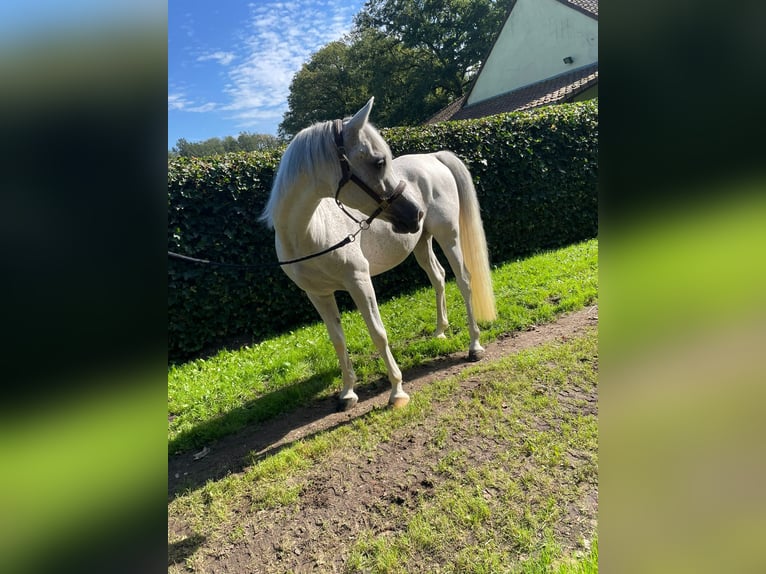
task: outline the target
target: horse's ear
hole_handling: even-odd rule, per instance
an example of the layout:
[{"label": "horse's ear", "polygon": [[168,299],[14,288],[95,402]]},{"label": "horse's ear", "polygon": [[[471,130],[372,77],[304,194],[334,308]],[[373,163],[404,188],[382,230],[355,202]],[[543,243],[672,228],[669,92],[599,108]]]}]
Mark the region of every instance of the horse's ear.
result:
[{"label": "horse's ear", "polygon": [[365,106],[358,111],[347,123],[345,127],[348,129],[355,131],[359,131],[368,120],[371,109],[374,101],[374,97],[371,97]]}]

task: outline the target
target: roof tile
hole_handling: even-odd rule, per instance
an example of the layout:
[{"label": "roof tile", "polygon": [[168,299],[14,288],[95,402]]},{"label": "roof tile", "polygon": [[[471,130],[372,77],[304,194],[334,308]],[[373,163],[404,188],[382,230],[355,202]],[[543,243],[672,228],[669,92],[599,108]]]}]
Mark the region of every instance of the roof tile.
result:
[{"label": "roof tile", "polygon": [[598,16],[598,0],[558,0],[563,3],[571,5],[579,10],[597,18]]},{"label": "roof tile", "polygon": [[598,82],[598,61],[596,63],[574,70],[541,81],[482,101],[470,106],[462,107],[465,96],[456,100],[430,118],[424,123],[431,124],[450,120],[473,119],[505,112],[525,110],[551,104],[566,102]]}]

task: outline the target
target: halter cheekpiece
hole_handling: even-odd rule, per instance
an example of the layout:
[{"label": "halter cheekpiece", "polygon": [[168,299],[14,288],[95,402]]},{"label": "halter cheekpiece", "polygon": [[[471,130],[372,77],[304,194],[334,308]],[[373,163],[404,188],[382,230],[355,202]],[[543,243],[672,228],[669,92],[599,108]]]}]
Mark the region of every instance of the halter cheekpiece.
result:
[{"label": "halter cheekpiece", "polygon": [[[390,196],[385,198],[380,195],[352,172],[350,166],[345,150],[343,136],[343,121],[339,119],[335,119],[333,125],[333,131],[334,139],[342,174],[336,190],[335,199],[336,203],[345,214],[357,223],[364,228],[369,227],[370,223],[377,217],[392,203],[401,196],[406,186],[405,181],[401,180]],[[378,208],[365,220],[358,220],[350,213],[345,208],[339,199],[339,195],[341,190],[349,181],[353,182],[378,203]]]}]

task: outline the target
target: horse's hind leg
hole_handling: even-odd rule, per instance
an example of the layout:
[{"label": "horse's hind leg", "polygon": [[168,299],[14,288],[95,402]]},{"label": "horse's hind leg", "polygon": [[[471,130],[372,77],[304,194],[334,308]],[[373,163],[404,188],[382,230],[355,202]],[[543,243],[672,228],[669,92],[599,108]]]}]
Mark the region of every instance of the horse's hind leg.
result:
[{"label": "horse's hind leg", "polygon": [[473,310],[471,297],[470,274],[465,265],[461,249],[456,235],[453,234],[441,240],[437,237],[439,244],[442,248],[455,275],[457,284],[465,303],[467,314],[467,321],[470,339],[468,360],[472,361],[479,361],[484,355],[485,350],[480,344],[479,339],[480,331]]},{"label": "horse's hind leg", "polygon": [[389,399],[389,404],[394,407],[403,407],[409,402],[409,395],[402,389],[402,374],[392,355],[388,342],[386,331],[381,319],[372,283],[369,276],[352,284],[349,288],[349,292],[364,319],[373,342],[385,363],[392,389]]},{"label": "horse's hind leg", "polygon": [[440,338],[445,338],[445,331],[449,325],[447,313],[445,294],[445,272],[433,251],[432,244],[432,236],[423,235],[416,246],[413,252],[419,265],[423,268],[427,275],[435,292],[437,317],[435,337]]},{"label": "horse's hind leg", "polygon": [[340,320],[340,315],[334,295],[318,295],[306,293],[310,300],[319,313],[325,324],[332,343],[339,361],[342,374],[343,387],[339,396],[341,410],[347,410],[356,405],[358,398],[353,389],[356,381],[356,377],[349,357],[344,334]]}]

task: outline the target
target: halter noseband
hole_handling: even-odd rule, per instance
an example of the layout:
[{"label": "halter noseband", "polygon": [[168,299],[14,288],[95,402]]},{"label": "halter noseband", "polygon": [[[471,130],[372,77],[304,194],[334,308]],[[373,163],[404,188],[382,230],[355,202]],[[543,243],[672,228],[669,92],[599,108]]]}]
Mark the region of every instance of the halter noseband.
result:
[{"label": "halter noseband", "polygon": [[[343,122],[339,119],[335,119],[333,126],[333,131],[335,143],[342,174],[335,195],[335,201],[344,213],[360,225],[364,224],[368,227],[371,222],[377,217],[394,201],[401,196],[406,186],[405,181],[401,180],[397,186],[389,197],[384,198],[353,173],[351,171],[349,162],[345,152],[343,137]],[[365,221],[359,221],[345,209],[339,199],[339,195],[342,187],[350,181],[353,182],[378,203],[378,207]]]}]

